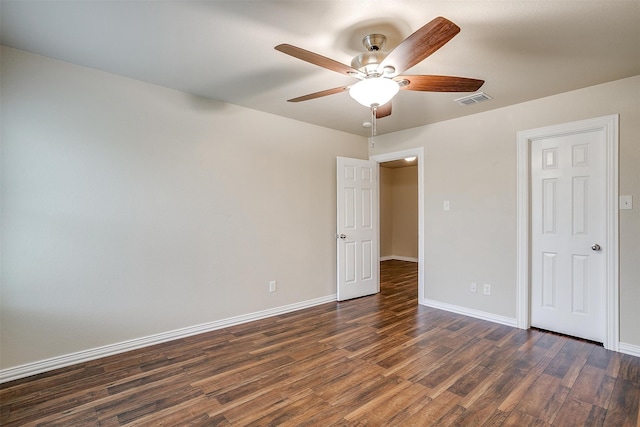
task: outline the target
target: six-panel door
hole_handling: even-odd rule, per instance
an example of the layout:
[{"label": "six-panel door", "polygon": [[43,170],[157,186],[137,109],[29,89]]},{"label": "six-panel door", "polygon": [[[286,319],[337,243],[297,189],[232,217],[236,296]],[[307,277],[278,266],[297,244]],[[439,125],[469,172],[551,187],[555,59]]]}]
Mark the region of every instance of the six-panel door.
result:
[{"label": "six-panel door", "polygon": [[377,162],[339,157],[337,162],[337,300],[344,300],[372,294],[379,292],[378,267],[377,216]]},{"label": "six-panel door", "polygon": [[531,234],[532,238],[531,295],[531,326],[563,333],[596,341],[603,342],[605,334],[606,289],[605,282],[605,252],[609,249],[604,247],[606,219],[605,191],[606,187],[605,160],[605,142],[603,131],[599,130],[560,135],[532,141],[531,150]]}]

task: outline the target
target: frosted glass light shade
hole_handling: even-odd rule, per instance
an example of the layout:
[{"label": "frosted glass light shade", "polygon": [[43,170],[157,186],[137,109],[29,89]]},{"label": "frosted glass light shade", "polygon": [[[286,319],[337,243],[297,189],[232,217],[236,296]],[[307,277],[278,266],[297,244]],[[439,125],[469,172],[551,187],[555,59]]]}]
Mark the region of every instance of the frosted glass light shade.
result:
[{"label": "frosted glass light shade", "polygon": [[354,84],[349,91],[350,96],[359,103],[367,107],[370,107],[375,104],[379,106],[383,105],[390,101],[397,93],[399,90],[399,85],[394,81],[388,78],[380,77],[375,77],[362,80]]}]

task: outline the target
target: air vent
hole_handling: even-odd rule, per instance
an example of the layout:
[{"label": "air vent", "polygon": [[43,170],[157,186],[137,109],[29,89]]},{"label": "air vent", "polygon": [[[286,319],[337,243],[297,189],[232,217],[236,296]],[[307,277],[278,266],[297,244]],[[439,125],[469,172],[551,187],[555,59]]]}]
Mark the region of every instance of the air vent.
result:
[{"label": "air vent", "polygon": [[474,94],[453,100],[461,105],[470,105],[482,102],[493,99],[493,98],[483,92],[482,92]]}]

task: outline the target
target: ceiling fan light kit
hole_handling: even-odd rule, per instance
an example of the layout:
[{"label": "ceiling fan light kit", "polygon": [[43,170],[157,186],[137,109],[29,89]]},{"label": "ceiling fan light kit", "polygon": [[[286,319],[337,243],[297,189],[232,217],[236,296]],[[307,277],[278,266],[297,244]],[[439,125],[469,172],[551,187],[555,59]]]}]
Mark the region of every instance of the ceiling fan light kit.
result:
[{"label": "ceiling fan light kit", "polygon": [[307,50],[287,44],[277,45],[275,49],[296,58],[310,63],[361,80],[350,86],[338,87],[290,99],[289,102],[299,102],[343,92],[348,90],[351,97],[359,103],[372,109],[372,135],[375,135],[375,119],[391,115],[391,99],[401,90],[443,92],[474,92],[483,85],[484,80],[450,76],[418,75],[399,75],[423,60],[439,49],[456,35],[461,30],[457,25],[443,17],[437,17],[413,33],[388,53],[382,50],[387,37],[380,34],[369,34],[363,38],[363,44],[367,52],[360,54],[353,59],[350,66]]},{"label": "ceiling fan light kit", "polygon": [[360,81],[351,86],[349,90],[349,95],[360,104],[367,107],[380,106],[386,104],[399,92],[399,84],[393,80],[383,77],[372,77]]}]

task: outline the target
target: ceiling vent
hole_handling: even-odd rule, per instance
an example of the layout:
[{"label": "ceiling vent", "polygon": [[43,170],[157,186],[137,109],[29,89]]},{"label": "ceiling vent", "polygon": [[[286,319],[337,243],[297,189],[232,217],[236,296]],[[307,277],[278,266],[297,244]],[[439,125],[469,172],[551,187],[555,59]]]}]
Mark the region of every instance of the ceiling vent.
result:
[{"label": "ceiling vent", "polygon": [[470,105],[482,102],[493,99],[493,98],[483,92],[480,92],[475,94],[459,98],[453,100],[461,105]]}]

